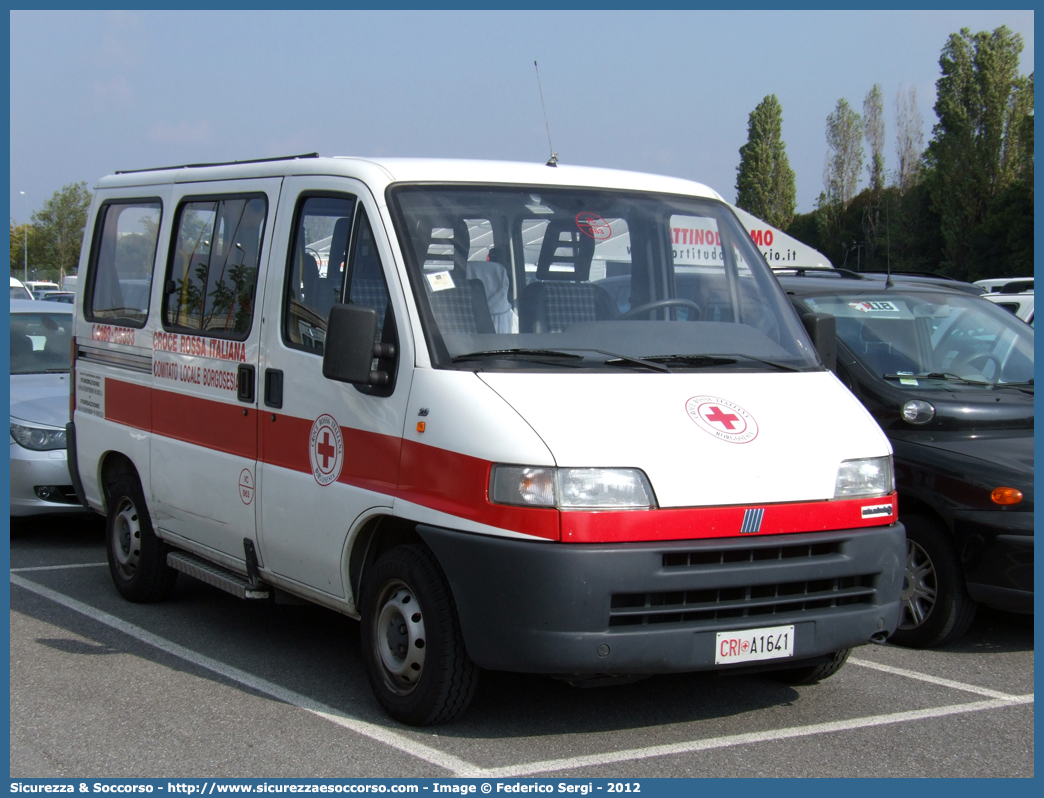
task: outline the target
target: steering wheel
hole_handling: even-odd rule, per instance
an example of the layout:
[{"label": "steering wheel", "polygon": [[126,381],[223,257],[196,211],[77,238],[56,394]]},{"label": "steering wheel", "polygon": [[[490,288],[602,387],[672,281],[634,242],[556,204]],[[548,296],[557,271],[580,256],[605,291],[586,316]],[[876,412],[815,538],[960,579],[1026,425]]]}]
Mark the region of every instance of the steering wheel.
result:
[{"label": "steering wheel", "polygon": [[702,319],[702,309],[694,302],[690,300],[682,298],[667,298],[643,304],[628,311],[622,314],[617,318],[620,320],[626,320],[645,312],[665,307],[677,306],[687,308],[696,312],[696,316],[690,320],[694,321]]},{"label": "steering wheel", "polygon": [[[983,376],[986,376],[984,369],[989,363],[993,363],[994,367],[993,378],[998,379],[1002,368],[1002,364],[999,358],[995,355],[991,353],[978,353],[969,357],[959,364],[959,368],[967,367],[976,371]],[[977,364],[981,362],[981,367]]]}]

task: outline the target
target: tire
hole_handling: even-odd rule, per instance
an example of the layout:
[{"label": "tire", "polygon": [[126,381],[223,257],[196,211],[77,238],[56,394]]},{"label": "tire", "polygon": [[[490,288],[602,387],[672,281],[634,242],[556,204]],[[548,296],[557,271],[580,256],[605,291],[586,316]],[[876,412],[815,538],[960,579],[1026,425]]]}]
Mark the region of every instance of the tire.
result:
[{"label": "tire", "polygon": [[363,659],[369,681],[378,701],[391,717],[405,724],[419,726],[448,722],[462,714],[474,697],[479,671],[467,654],[450,589],[438,564],[427,550],[416,544],[394,547],[381,555],[365,578],[360,604]]},{"label": "tire", "polygon": [[836,652],[825,662],[815,665],[781,670],[771,673],[774,679],[791,685],[811,685],[830,677],[841,669],[850,655],[851,649],[843,649]]},{"label": "tire", "polygon": [[898,628],[889,638],[890,642],[913,648],[926,648],[940,646],[952,642],[965,633],[974,618],[977,605],[967,594],[962,570],[947,530],[943,525],[931,518],[922,516],[913,516],[900,519],[907,529],[907,555],[901,601],[902,606]]},{"label": "tire", "polygon": [[115,474],[109,485],[106,530],[106,545],[110,574],[119,593],[127,600],[138,603],[156,602],[167,598],[173,589],[178,573],[166,564],[167,546],[155,535],[139,480],[133,472],[123,471]]}]

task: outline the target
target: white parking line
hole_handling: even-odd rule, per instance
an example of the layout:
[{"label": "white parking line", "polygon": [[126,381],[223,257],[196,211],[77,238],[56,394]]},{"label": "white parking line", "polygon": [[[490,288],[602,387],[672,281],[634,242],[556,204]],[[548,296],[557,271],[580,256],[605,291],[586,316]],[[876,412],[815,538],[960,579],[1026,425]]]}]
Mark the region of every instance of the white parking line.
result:
[{"label": "white parking line", "polygon": [[963,691],[999,699],[1009,700],[1017,698],[1010,694],[956,681],[934,676],[927,674],[856,658],[850,658],[848,662],[855,665],[891,674],[905,677]]},{"label": "white parking line", "polygon": [[11,583],[68,608],[153,647],[275,699],[302,709],[349,730],[396,749],[455,774],[467,770],[473,770],[476,766],[452,755],[426,745],[386,727],[349,717],[335,709],[264,679],[196,652],[153,634],[137,626],[48,588],[12,574]]},{"label": "white parking line", "polygon": [[98,567],[108,567],[108,562],[99,562],[97,563],[85,563],[58,565],[28,567],[14,568],[10,569],[11,573],[20,573],[44,571],[72,569]]},{"label": "white parking line", "polygon": [[[545,760],[493,768],[485,768],[426,745],[386,727],[356,719],[305,696],[189,649],[58,592],[18,576],[13,571],[10,578],[13,584],[57,603],[167,653],[261,693],[314,714],[344,728],[408,754],[462,778],[510,778],[725,748],[890,725],[1034,703],[1034,694],[1013,695],[860,659],[849,659],[856,665],[968,692],[990,696],[987,700],[770,730],[575,757]],[[107,564],[99,563],[19,569],[28,571]]]},{"label": "white parking line", "polygon": [[510,778],[576,769],[743,745],[861,729],[1033,703],[1033,694],[1023,696],[1014,696],[1009,700],[997,699],[873,716],[759,732],[725,736],[686,742],[584,756],[541,761],[497,768],[481,769],[459,774],[463,778]]}]

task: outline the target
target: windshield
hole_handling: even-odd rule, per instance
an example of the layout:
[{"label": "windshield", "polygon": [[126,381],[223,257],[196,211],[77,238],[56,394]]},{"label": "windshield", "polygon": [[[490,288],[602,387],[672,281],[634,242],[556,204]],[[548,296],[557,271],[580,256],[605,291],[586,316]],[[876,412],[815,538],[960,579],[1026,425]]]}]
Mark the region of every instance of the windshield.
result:
[{"label": "windshield", "polygon": [[70,346],[73,315],[69,313],[12,313],[10,317],[10,374],[22,374],[56,372],[68,372],[70,368]]},{"label": "windshield", "polygon": [[397,186],[388,193],[434,365],[445,368],[484,369],[628,368],[657,370],[763,370],[819,368],[818,361],[804,330],[754,245],[727,206],[714,200],[606,190],[511,186],[485,187]]},{"label": "windshield", "polygon": [[854,292],[803,298],[803,302],[811,311],[828,313],[836,317],[837,337],[870,371],[892,381],[899,386],[916,387],[926,379],[973,384],[1030,383],[1033,377],[1033,336],[1031,328],[1004,310],[981,298],[929,292],[920,293],[892,290],[869,293]]}]

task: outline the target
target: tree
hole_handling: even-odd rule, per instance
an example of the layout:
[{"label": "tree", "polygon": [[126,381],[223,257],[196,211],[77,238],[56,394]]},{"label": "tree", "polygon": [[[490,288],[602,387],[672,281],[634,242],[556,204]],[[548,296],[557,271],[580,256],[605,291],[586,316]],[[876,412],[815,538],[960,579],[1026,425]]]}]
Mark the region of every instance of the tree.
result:
[{"label": "tree", "polygon": [[747,143],[740,147],[740,162],[737,168],[737,206],[779,229],[787,227],[793,219],[796,205],[796,189],[794,173],[789,164],[782,135],[782,107],[774,94],[764,98],[749,115]]},{"label": "tree", "polygon": [[[86,182],[68,184],[54,193],[32,217],[36,235],[30,245],[36,264],[56,273],[75,273],[79,260],[80,250],[92,198]],[[38,246],[34,247],[34,242],[38,242]]]},{"label": "tree", "polygon": [[880,225],[882,193],[884,188],[885,164],[883,152],[885,137],[882,94],[879,84],[875,84],[865,97],[863,106],[864,136],[870,150],[870,162],[867,167],[869,186],[869,194],[863,217],[863,232],[866,244],[866,260],[868,265],[873,262],[878,244],[878,237]]},{"label": "tree", "polygon": [[944,268],[955,277],[973,279],[998,265],[972,261],[971,243],[979,235],[975,229],[984,222],[995,199],[1023,177],[1026,163],[1024,133],[1028,128],[1024,120],[1033,113],[1033,78],[1018,75],[1019,56],[1023,47],[1022,37],[1003,26],[991,32],[972,33],[967,27],[950,36],[940,55],[941,76],[937,82],[936,123],[925,157],[932,205],[939,215],[944,246]]},{"label": "tree", "polygon": [[843,97],[838,102],[833,112],[827,117],[826,132],[828,151],[824,175],[824,191],[817,201],[821,240],[833,247],[840,243],[845,212],[855,195],[864,156],[862,143],[863,135],[862,118],[849,105]]},{"label": "tree", "polygon": [[39,243],[35,227],[31,224],[16,225],[12,219],[10,226],[10,261],[11,275],[17,278],[22,279],[26,262],[25,251],[26,238],[28,237],[28,243],[29,261],[34,268],[37,264],[36,254],[39,250]]},{"label": "tree", "polygon": [[901,88],[897,93],[895,101],[896,119],[896,141],[897,167],[894,184],[902,196],[919,179],[923,142],[923,120],[917,105],[916,87],[912,84],[904,96]]}]

